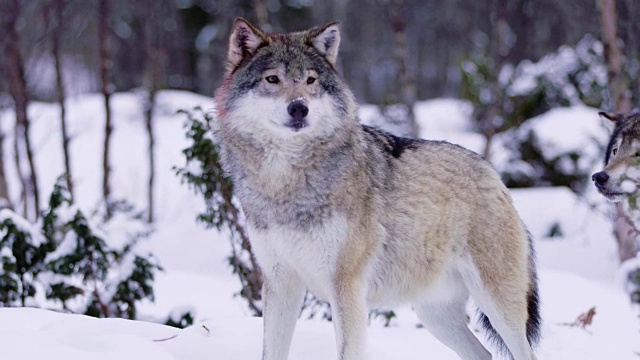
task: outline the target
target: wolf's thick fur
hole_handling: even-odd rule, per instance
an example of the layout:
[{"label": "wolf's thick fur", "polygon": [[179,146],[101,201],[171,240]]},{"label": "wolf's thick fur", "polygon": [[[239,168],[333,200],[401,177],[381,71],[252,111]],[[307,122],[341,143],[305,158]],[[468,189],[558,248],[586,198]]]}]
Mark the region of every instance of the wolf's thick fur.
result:
[{"label": "wolf's thick fur", "polygon": [[592,178],[598,191],[610,201],[615,202],[622,200],[627,194],[622,187],[623,180],[628,179],[635,181],[640,180],[640,112],[635,112],[627,114],[618,113],[600,112],[600,116],[612,122],[614,126],[605,154],[604,164],[605,166],[603,170],[597,173],[593,174]]},{"label": "wolf's thick fur", "polygon": [[517,360],[535,360],[531,345],[540,337],[537,286],[533,249],[507,190],[490,164],[473,152],[449,143],[401,138],[358,123],[354,98],[335,69],[340,36],[338,23],[302,32],[286,34],[265,34],[243,19],[236,19],[230,39],[228,76],[216,94],[217,134],[222,150],[222,162],[232,178],[246,217],[252,245],[264,273],[264,360],[286,360],[296,320],[306,289],[331,304],[340,359],[363,359],[365,351],[365,335],[368,306],[411,303],[427,329],[464,359],[491,359],[490,354],[467,327],[465,304],[471,294],[484,315],[484,324]]}]

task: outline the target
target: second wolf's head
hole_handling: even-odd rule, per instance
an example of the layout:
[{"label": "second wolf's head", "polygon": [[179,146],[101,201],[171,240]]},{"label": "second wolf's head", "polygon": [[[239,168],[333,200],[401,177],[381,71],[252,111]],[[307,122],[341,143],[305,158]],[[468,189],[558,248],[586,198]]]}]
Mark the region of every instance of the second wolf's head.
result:
[{"label": "second wolf's head", "polygon": [[233,130],[257,140],[263,140],[298,143],[312,137],[331,136],[346,125],[357,124],[354,97],[335,70],[340,39],[339,24],[333,23],[306,31],[284,34],[266,34],[245,20],[238,17],[234,23],[229,43],[227,73],[225,81],[216,93],[216,107],[221,125],[228,130]]},{"label": "second wolf's head", "polygon": [[[640,179],[640,113],[636,112],[628,114],[621,114],[601,112],[600,116],[607,119],[615,124],[606,152],[604,162],[605,166],[602,171],[593,174],[592,179],[599,192],[611,201],[619,201],[623,199],[625,195],[636,191],[636,185]],[[627,187],[625,183],[630,184]]]}]

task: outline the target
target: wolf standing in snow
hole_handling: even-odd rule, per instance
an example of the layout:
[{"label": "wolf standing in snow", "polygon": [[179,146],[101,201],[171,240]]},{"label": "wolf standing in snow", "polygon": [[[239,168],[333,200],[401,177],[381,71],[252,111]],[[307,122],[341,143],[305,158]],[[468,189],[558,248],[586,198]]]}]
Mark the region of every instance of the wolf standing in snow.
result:
[{"label": "wolf standing in snow", "polygon": [[335,70],[340,40],[339,24],[335,23],[301,32],[285,34],[265,34],[242,18],[235,20],[230,38],[226,79],[216,93],[216,132],[221,145],[223,165],[232,178],[247,221],[251,243],[264,274],[264,360],[286,360],[297,318],[306,289],[331,304],[340,360],[364,359],[368,307],[410,303],[430,332],[464,359],[491,359],[491,355],[467,327],[465,305],[470,294],[480,308],[482,322],[492,336],[516,360],[535,360],[531,346],[539,337],[540,323],[535,262],[530,239],[498,174],[479,155],[449,143],[399,138],[377,129],[359,124],[353,95]]}]

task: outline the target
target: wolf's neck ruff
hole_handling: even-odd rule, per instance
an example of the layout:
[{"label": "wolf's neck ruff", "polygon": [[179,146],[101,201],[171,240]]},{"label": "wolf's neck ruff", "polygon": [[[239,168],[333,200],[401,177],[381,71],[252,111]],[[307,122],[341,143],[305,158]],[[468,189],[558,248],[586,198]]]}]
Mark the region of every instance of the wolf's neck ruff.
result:
[{"label": "wolf's neck ruff", "polygon": [[[266,182],[275,182],[274,186],[278,187],[277,183],[287,183],[293,178],[300,177],[299,186],[304,185],[306,177],[314,177],[314,170],[332,167],[340,168],[345,166],[339,161],[346,156],[352,156],[355,151],[362,151],[364,147],[356,145],[358,134],[355,130],[345,129],[339,134],[333,134],[326,136],[307,136],[303,134],[294,139],[285,139],[268,135],[260,138],[231,129],[227,129],[224,133],[225,141],[224,150],[225,154],[231,157],[225,163],[226,170],[232,175],[237,182],[248,181],[259,187]],[[263,188],[267,192],[278,190],[279,195],[283,195],[279,189]]]}]

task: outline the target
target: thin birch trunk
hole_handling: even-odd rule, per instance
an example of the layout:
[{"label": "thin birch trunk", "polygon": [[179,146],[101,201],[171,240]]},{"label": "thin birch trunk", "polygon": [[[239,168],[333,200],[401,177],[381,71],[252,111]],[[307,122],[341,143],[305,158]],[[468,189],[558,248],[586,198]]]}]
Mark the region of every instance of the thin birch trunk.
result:
[{"label": "thin birch trunk", "polygon": [[419,130],[416,121],[414,111],[414,106],[417,99],[417,90],[413,74],[410,74],[408,68],[409,52],[407,30],[407,21],[403,12],[404,4],[404,0],[392,0],[389,9],[389,14],[392,28],[394,35],[394,46],[393,55],[396,65],[400,91],[400,99],[402,104],[406,107],[407,111],[408,130],[411,137],[416,138],[419,136]]},{"label": "thin birch trunk", "polygon": [[[601,19],[602,33],[602,39],[604,46],[605,59],[607,64],[609,88],[612,100],[617,112],[626,113],[631,110],[631,105],[628,88],[623,73],[624,56],[619,45],[618,28],[618,24],[615,0],[596,0]],[[625,211],[621,203],[615,203],[615,210],[614,231],[618,245],[618,255],[621,262],[636,256],[636,241],[638,234]]]},{"label": "thin birch trunk", "polygon": [[36,170],[30,135],[30,123],[27,112],[28,100],[28,93],[24,73],[24,66],[16,24],[20,17],[21,5],[20,0],[8,0],[2,2],[3,28],[5,39],[5,54],[7,61],[9,80],[9,91],[14,102],[16,118],[15,131],[15,156],[18,173],[22,174],[21,167],[21,147],[24,147],[30,171],[28,182],[20,175],[21,181],[23,183],[25,216],[29,216],[28,195],[32,195],[33,205],[33,214],[32,218],[37,219],[39,214],[39,194]]},{"label": "thin birch trunk", "polygon": [[99,48],[100,75],[101,83],[101,91],[103,95],[105,108],[105,121],[103,151],[103,182],[102,186],[103,196],[103,200],[105,204],[107,218],[110,218],[112,214],[111,203],[111,183],[110,178],[111,174],[110,159],[110,153],[111,137],[113,129],[110,99],[113,91],[110,79],[111,60],[110,55],[110,38],[108,21],[110,16],[111,0],[99,0],[99,22],[98,26]]},{"label": "thin birch trunk", "polygon": [[66,122],[65,90],[63,81],[62,66],[60,52],[60,46],[63,29],[62,27],[64,22],[63,14],[66,0],[53,0],[52,9],[47,9],[47,14],[46,18],[49,24],[53,24],[50,29],[51,33],[51,49],[54,61],[54,65],[56,74],[56,95],[60,108],[60,119],[62,138],[62,144],[64,159],[65,177],[67,188],[73,200],[74,190],[72,178],[70,154],[69,147],[70,139]]},{"label": "thin birch trunk", "polygon": [[7,180],[5,175],[4,150],[4,144],[5,136],[0,129],[0,208],[12,208],[8,191]]}]

